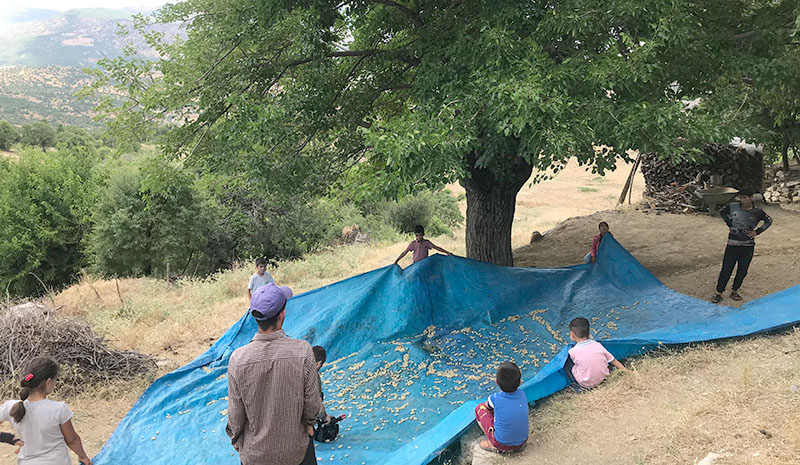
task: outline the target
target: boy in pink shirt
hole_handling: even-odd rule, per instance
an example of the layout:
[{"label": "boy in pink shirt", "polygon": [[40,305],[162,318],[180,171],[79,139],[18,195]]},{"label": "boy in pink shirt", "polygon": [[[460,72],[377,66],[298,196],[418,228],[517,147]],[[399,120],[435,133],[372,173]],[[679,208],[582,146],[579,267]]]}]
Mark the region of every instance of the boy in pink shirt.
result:
[{"label": "boy in pink shirt", "polygon": [[415,235],[415,240],[411,242],[405,251],[395,260],[394,264],[397,265],[400,260],[409,252],[412,252],[413,263],[416,263],[428,257],[428,251],[432,249],[439,251],[448,255],[452,255],[452,253],[442,248],[435,245],[430,241],[424,238],[424,228],[420,225],[416,225],[414,229]]},{"label": "boy in pink shirt", "polygon": [[593,388],[603,382],[609,376],[609,363],[620,370],[626,371],[625,367],[597,341],[589,339],[589,320],[579,317],[572,320],[569,325],[570,339],[577,344],[569,350],[569,356],[565,367],[568,377],[582,388],[587,389]]}]

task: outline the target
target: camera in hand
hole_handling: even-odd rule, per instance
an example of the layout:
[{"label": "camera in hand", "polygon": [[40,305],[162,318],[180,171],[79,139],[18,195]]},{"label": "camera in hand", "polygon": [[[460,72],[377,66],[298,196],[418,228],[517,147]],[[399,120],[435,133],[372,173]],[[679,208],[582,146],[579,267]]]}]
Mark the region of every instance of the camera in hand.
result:
[{"label": "camera in hand", "polygon": [[331,417],[330,421],[326,422],[320,419],[317,419],[317,423],[314,434],[314,439],[319,442],[331,442],[338,436],[339,428],[339,422],[346,418],[346,415],[341,415],[337,417]]}]

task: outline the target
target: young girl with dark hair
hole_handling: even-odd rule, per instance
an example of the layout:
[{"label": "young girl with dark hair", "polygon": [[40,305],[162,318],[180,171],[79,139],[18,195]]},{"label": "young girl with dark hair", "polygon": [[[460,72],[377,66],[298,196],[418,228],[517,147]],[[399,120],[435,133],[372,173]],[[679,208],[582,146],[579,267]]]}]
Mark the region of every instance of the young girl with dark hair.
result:
[{"label": "young girl with dark hair", "polygon": [[18,465],[71,465],[71,461],[67,448],[72,449],[82,464],[91,465],[92,461],[84,451],[81,440],[71,424],[72,413],[66,403],[49,400],[46,397],[54,391],[59,365],[53,359],[38,356],[30,361],[23,372],[19,394],[21,400],[8,400],[0,406],[0,421],[8,421],[24,442],[18,455]]}]

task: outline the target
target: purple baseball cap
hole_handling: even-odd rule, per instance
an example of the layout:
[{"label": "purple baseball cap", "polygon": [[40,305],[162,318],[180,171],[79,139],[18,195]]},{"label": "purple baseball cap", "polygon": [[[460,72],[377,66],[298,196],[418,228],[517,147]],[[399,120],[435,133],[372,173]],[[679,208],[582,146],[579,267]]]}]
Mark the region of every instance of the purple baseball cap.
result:
[{"label": "purple baseball cap", "polygon": [[284,307],[288,299],[294,295],[290,287],[280,286],[270,283],[258,288],[252,295],[250,302],[250,311],[254,318],[259,321],[265,321],[277,315]]}]

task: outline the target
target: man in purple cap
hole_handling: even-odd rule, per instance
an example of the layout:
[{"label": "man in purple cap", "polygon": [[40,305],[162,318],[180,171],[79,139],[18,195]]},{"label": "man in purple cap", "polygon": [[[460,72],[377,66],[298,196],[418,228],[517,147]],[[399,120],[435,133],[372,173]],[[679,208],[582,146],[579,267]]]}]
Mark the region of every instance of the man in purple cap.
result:
[{"label": "man in purple cap", "polygon": [[228,369],[228,422],[226,430],[235,450],[239,452],[242,465],[308,465],[317,463],[313,442],[313,426],[321,405],[315,359],[309,342],[286,337],[282,328],[287,300],[292,297],[291,289],[270,283],[259,288],[253,293],[250,304],[250,312],[258,324],[258,332],[249,344],[235,350],[231,356]]}]

